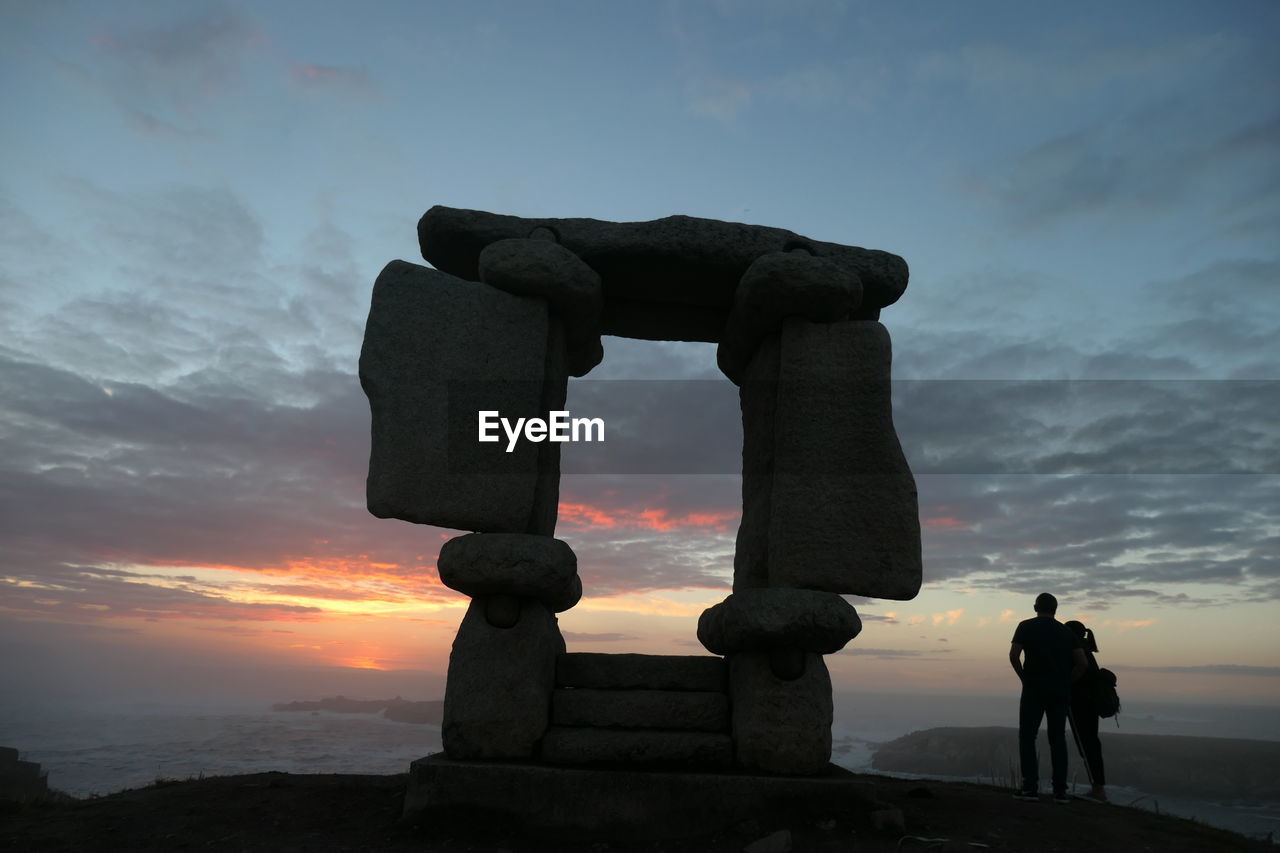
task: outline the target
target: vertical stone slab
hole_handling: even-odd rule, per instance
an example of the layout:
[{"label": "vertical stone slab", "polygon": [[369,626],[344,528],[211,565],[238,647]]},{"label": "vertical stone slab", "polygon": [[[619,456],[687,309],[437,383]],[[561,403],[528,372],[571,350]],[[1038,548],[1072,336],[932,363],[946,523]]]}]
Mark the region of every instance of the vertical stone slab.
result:
[{"label": "vertical stone slab", "polygon": [[803,674],[792,680],[784,680],[773,673],[768,652],[745,652],[729,656],[731,727],[737,767],[786,775],[810,775],[820,772],[830,762],[833,710],[830,677],[821,655],[805,652]]},{"label": "vertical stone slab", "polygon": [[372,411],[372,441],[367,491],[368,509],[373,515],[472,531],[552,533],[558,478],[558,445],[518,441],[512,453],[505,452],[507,442],[481,443],[477,440],[477,412],[496,409],[504,418],[546,417],[545,404],[563,400],[563,345],[550,327],[546,300],[517,296],[404,261],[393,261],[381,272],[375,285],[360,361],[360,378]]},{"label": "vertical stone slab", "polygon": [[546,606],[533,599],[520,599],[519,619],[510,628],[491,626],[485,614],[488,597],[473,598],[454,641],[448,667],[442,726],[442,741],[445,753],[452,759],[533,758],[549,725],[557,656],[566,651],[556,618]]},{"label": "vertical stone slab", "polygon": [[736,540],[733,585],[733,591],[769,585],[768,558],[771,497],[773,486],[774,448],[774,422],[776,413],[780,350],[779,335],[774,335],[765,339],[749,363],[741,381],[739,392],[743,426],[743,449],[742,514]]},{"label": "vertical stone slab", "polygon": [[768,579],[771,586],[798,587],[900,600],[913,598],[920,589],[922,572],[917,490],[893,426],[890,392],[891,345],[887,330],[875,320],[816,323],[794,318],[786,320],[781,337],[778,390],[774,427],[774,464],[768,532]]}]

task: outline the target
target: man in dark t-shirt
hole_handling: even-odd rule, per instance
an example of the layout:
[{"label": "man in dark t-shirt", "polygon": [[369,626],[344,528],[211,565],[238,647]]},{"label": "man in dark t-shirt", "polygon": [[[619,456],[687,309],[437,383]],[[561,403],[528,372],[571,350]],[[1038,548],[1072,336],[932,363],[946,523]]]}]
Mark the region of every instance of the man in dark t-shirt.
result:
[{"label": "man in dark t-shirt", "polygon": [[1020,622],[1013,636],[1009,659],[1022,684],[1019,712],[1019,747],[1023,779],[1021,789],[1013,796],[1023,800],[1038,800],[1039,775],[1036,741],[1041,720],[1046,717],[1052,768],[1052,783],[1055,802],[1066,803],[1067,753],[1065,737],[1065,724],[1070,702],[1071,683],[1087,670],[1087,660],[1076,635],[1054,618],[1057,607],[1056,597],[1048,593],[1043,593],[1034,600],[1037,617]]}]

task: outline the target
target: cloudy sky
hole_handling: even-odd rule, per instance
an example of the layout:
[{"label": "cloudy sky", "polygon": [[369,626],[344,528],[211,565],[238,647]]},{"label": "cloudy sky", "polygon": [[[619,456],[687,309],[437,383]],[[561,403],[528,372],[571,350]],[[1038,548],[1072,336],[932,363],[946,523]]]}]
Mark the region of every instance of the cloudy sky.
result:
[{"label": "cloudy sky", "polygon": [[[438,584],[434,556],[454,531],[371,518],[363,507],[370,415],[354,374],[373,280],[388,259],[418,260],[415,222],[433,203],[533,216],[644,220],[676,213],[778,226],[818,239],[894,251],[912,265],[909,290],[882,318],[894,338],[897,426],[920,485],[926,587],[913,602],[856,601],[867,627],[847,650],[828,659],[839,690],[1012,692],[1007,641],[1042,589],[1098,631],[1102,662],[1120,672],[1126,695],[1280,704],[1280,346],[1280,7],[1268,2],[1071,4],[726,0],[644,2],[166,3],[4,2],[0,3],[0,642],[8,681],[51,696],[274,678],[279,691],[324,691],[357,673],[399,674],[405,692],[434,697],[465,599]],[[714,346],[605,339],[606,361],[585,380],[666,380],[672,403],[654,413],[650,469],[626,446],[611,473],[565,475],[558,533],[577,550],[587,598],[560,620],[572,651],[696,653],[695,617],[728,592],[741,484],[723,454],[740,446],[733,387],[716,371]]]}]

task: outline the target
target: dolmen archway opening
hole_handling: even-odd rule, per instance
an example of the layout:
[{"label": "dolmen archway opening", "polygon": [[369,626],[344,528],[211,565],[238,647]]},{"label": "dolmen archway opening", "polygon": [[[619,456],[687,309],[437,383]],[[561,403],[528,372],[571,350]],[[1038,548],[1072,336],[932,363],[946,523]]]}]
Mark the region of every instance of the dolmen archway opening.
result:
[{"label": "dolmen archway opening", "polygon": [[[448,669],[442,735],[444,754],[414,762],[406,812],[523,792],[539,820],[574,824],[571,816],[554,817],[544,768],[605,768],[588,786],[607,797],[600,779],[662,770],[656,801],[672,803],[673,779],[703,772],[773,774],[794,786],[831,768],[832,692],[823,656],[840,650],[862,630],[856,611],[840,594],[903,600],[915,597],[922,580],[916,488],[893,427],[890,397],[890,338],[878,317],[907,287],[907,264],[891,253],[816,241],[782,229],[679,216],[631,224],[582,219],[532,219],[436,206],[417,225],[422,254],[436,269],[393,260],[375,281],[359,372],[373,415],[367,506],[375,516],[470,531],[446,542],[437,559],[441,582],[473,599],[454,640]],[[568,376],[584,376],[602,360],[601,335],[717,343],[718,367],[739,388],[743,425],[743,505],[729,597],[702,613],[697,629],[706,657],[568,653],[554,615],[575,605],[583,593],[573,550],[555,537],[560,444],[522,442],[511,448],[477,441],[477,412],[540,418],[565,407]],[[625,783],[634,812],[642,783]],[[695,783],[683,795],[691,809],[701,796]]]}]

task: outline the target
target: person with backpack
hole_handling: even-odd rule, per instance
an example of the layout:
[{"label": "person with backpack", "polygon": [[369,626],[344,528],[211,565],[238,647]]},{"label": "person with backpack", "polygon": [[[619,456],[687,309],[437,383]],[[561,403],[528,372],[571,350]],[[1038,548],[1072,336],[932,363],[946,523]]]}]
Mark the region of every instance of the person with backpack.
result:
[{"label": "person with backpack", "polygon": [[1091,785],[1089,797],[1104,802],[1108,801],[1105,789],[1105,772],[1099,736],[1099,716],[1105,711],[1098,705],[1104,692],[1099,666],[1094,655],[1099,650],[1093,632],[1080,622],[1074,620],[1063,623],[1079,640],[1087,660],[1088,670],[1072,684],[1070,714],[1070,720],[1073,736],[1085,761]]},{"label": "person with backpack", "polygon": [[1087,670],[1087,662],[1079,640],[1072,631],[1056,620],[1057,599],[1049,593],[1041,593],[1034,602],[1036,617],[1020,622],[1013,635],[1009,658],[1012,666],[1022,683],[1019,711],[1019,750],[1023,781],[1020,790],[1014,793],[1015,800],[1034,801],[1039,798],[1039,772],[1036,743],[1041,720],[1047,719],[1054,802],[1062,804],[1069,802],[1066,785],[1068,766],[1065,728],[1071,700],[1071,684]]}]

